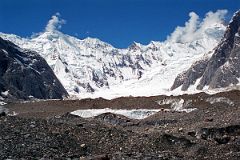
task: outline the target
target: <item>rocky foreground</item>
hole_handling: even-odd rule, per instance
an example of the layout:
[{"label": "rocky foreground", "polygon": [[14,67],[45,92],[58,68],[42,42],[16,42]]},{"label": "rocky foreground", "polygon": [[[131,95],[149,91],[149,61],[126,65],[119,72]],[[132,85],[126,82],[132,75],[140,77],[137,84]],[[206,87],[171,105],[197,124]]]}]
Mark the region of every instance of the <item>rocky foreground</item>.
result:
[{"label": "rocky foreground", "polygon": [[[196,159],[240,159],[240,106],[240,91],[232,91],[213,95],[209,95],[202,93],[194,95],[172,96],[140,97],[136,98],[132,97],[120,98],[110,101],[102,99],[90,100],[92,99],[73,101],[52,101],[20,103],[13,103],[6,106],[9,110],[9,114],[15,113],[18,114],[14,116],[1,114],[0,121],[0,159],[94,159],[98,160],[111,159]],[[67,113],[78,109],[96,107],[101,108],[105,107],[114,108],[152,108],[163,108],[159,113],[142,120],[135,120],[119,115],[107,113],[91,118],[83,118]],[[184,101],[182,108],[197,108],[189,113],[182,111],[172,110],[180,99]],[[166,103],[167,101],[172,103]]]}]

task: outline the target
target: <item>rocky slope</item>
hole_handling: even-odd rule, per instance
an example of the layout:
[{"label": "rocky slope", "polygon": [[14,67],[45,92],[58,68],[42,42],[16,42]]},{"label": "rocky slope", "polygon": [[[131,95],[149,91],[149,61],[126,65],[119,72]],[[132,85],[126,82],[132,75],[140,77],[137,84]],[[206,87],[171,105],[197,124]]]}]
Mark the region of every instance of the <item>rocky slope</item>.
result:
[{"label": "rocky slope", "polygon": [[[202,22],[196,22],[199,26],[193,31],[197,38],[185,39],[190,36],[188,32],[182,31],[181,35],[174,33],[165,42],[151,42],[147,45],[142,45],[138,43],[134,43],[126,49],[119,49],[114,47],[109,44],[93,38],[87,38],[82,40],[62,33],[55,28],[50,30],[49,27],[43,32],[31,38],[24,38],[14,35],[1,33],[0,36],[13,42],[25,48],[36,51],[44,57],[66,89],[69,94],[83,97],[91,96],[96,93],[96,97],[102,96],[109,97],[132,95],[150,95],[163,94],[171,87],[169,82],[173,82],[175,77],[179,73],[186,69],[205,52],[213,49],[221,39],[225,29],[221,18],[212,21],[208,24],[208,19],[212,19],[209,15],[216,17],[223,11],[219,11],[215,13],[209,13]],[[185,30],[189,30],[190,24],[192,24],[192,19],[198,19],[196,13],[190,13],[191,18],[184,27],[176,27]],[[60,18],[55,16],[55,19]]]},{"label": "rocky slope", "polygon": [[41,99],[60,99],[64,97],[62,96],[67,96],[68,94],[54,74],[54,73],[43,58],[35,52],[27,50],[23,50],[11,42],[0,38],[0,93],[1,98],[29,99],[29,97],[33,97]]},{"label": "rocky slope", "polygon": [[240,10],[235,13],[227,28],[223,38],[216,48],[214,50],[212,55],[205,55],[201,60],[196,62],[186,71],[178,75],[171,89],[173,90],[179,87],[183,90],[188,90],[191,85],[196,88],[201,90],[205,87],[209,89],[216,88],[226,87],[239,84],[240,72],[240,14]]}]

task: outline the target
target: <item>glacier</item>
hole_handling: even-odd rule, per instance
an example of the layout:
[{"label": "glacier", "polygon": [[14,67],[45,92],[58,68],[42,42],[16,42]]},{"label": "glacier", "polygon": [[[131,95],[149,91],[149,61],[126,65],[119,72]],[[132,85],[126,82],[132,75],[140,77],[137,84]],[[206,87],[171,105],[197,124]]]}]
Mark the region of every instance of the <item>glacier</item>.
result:
[{"label": "glacier", "polygon": [[159,109],[135,109],[131,110],[121,109],[115,109],[106,108],[102,109],[94,109],[78,110],[71,112],[71,114],[79,116],[83,118],[90,118],[106,113],[110,113],[122,115],[131,119],[143,119],[148,117],[160,111]]}]

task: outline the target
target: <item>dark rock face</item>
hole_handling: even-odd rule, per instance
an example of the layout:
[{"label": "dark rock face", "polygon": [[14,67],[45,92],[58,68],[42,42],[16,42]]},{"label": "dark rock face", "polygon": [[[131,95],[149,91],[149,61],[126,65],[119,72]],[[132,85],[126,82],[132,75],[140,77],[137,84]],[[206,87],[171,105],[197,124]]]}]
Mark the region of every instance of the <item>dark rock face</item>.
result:
[{"label": "dark rock face", "polygon": [[46,62],[41,56],[34,52],[26,50],[23,50],[9,41],[4,40],[0,37],[0,93],[8,90],[9,95],[5,98],[27,99],[31,96],[41,99],[60,99],[64,96],[68,95],[66,91],[62,85],[56,77],[51,69]]},{"label": "dark rock face", "polygon": [[219,44],[215,49],[211,58],[210,59],[206,59],[199,61],[192,65],[190,69],[185,72],[178,75],[171,89],[175,89],[182,85],[182,90],[188,90],[189,86],[195,83],[198,78],[201,78],[199,84],[197,84],[197,89],[202,90],[205,86],[209,86],[209,88],[218,88],[225,87],[239,83],[238,79],[236,79],[240,77],[240,10],[235,13],[233,17],[228,26],[223,38]]},{"label": "dark rock face", "polygon": [[192,85],[196,82],[196,80],[202,76],[207,66],[208,62],[208,58],[206,57],[196,62],[192,65],[190,69],[182,73],[177,76],[173,85],[171,88],[171,90],[173,90],[177,88],[182,85],[182,90],[185,91]]}]

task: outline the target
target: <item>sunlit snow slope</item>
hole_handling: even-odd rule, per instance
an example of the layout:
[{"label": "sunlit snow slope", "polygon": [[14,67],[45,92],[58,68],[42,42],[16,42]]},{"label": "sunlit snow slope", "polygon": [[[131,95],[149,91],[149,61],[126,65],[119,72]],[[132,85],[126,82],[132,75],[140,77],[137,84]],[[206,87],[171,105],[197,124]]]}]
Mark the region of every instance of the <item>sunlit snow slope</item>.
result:
[{"label": "sunlit snow slope", "polygon": [[138,43],[134,43],[126,49],[118,49],[106,43],[94,38],[87,38],[82,40],[62,33],[56,29],[58,24],[62,21],[55,14],[46,27],[45,31],[31,38],[24,38],[11,34],[0,33],[1,37],[9,40],[22,47],[36,51],[44,57],[66,89],[70,94],[79,97],[101,97],[110,98],[122,96],[146,96],[170,93],[169,89],[173,83],[176,76],[183,71],[189,68],[191,64],[202,57],[206,53],[211,54],[211,50],[218,44],[223,35],[225,28],[222,21],[226,12],[225,10],[220,10],[214,13],[212,12],[207,13],[205,18],[201,21],[195,13],[191,12],[189,21],[185,23],[185,27],[177,27],[173,33],[163,42],[151,42],[147,45],[142,45]]}]

